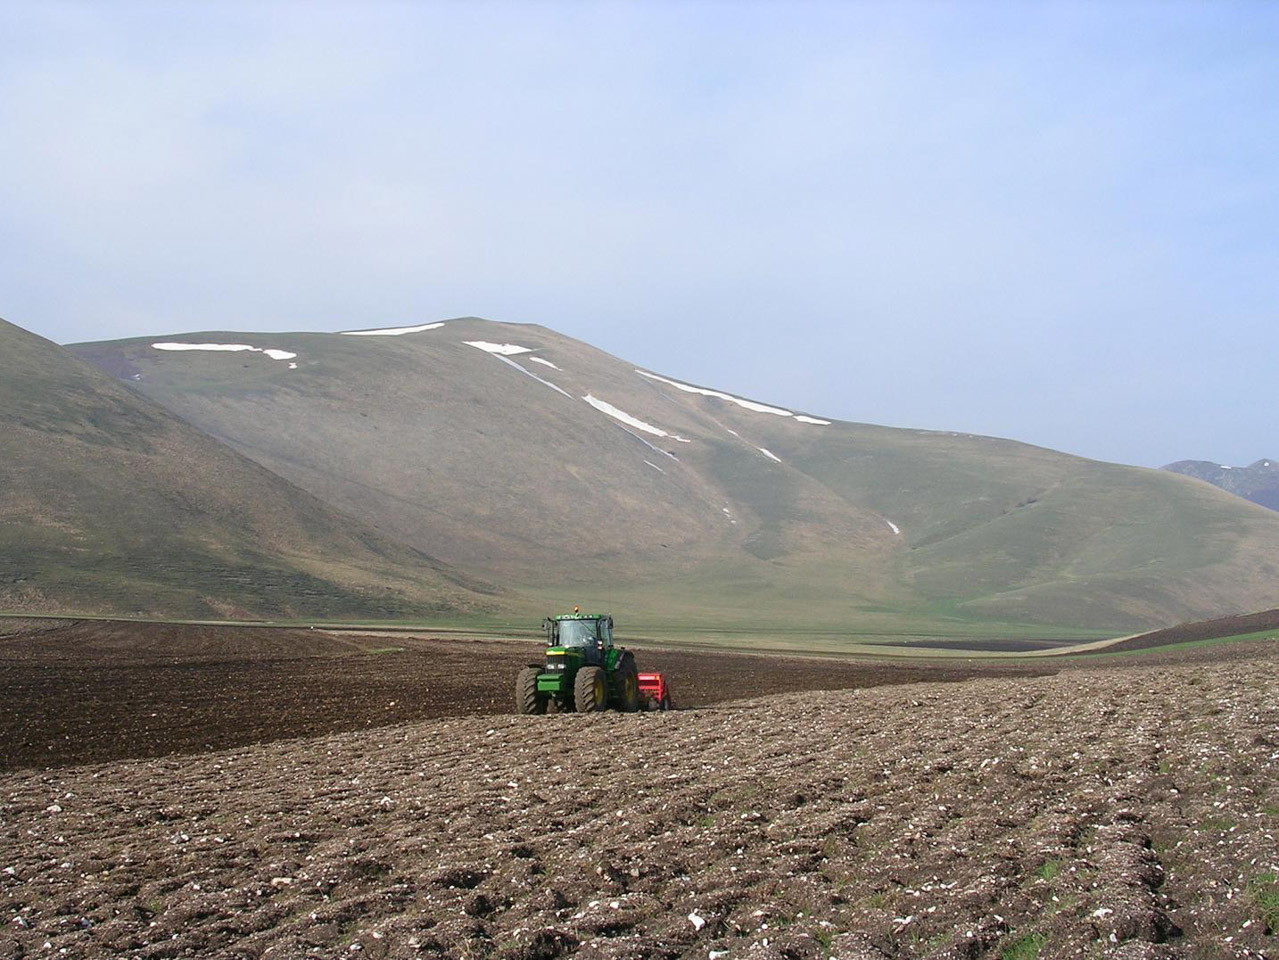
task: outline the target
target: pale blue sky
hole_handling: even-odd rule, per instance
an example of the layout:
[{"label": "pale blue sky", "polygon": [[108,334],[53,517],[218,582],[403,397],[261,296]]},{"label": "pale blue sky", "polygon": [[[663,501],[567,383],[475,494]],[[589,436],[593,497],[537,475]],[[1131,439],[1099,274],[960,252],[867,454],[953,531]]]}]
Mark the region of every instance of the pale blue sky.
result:
[{"label": "pale blue sky", "polygon": [[208,329],[324,330],[429,321],[462,314],[544,324],[662,373],[829,417],[1006,436],[1097,458],[1149,465],[1190,457],[1237,464],[1279,454],[1273,388],[1279,360],[1279,3],[535,3],[0,3],[0,316],[60,342]]}]

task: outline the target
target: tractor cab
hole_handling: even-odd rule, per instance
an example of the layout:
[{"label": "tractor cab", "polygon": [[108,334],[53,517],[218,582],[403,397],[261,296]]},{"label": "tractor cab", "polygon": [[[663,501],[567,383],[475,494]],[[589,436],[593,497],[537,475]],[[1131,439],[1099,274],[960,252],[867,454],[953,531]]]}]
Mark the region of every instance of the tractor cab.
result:
[{"label": "tractor cab", "polygon": [[555,650],[571,651],[589,663],[603,663],[607,653],[613,646],[613,618],[607,615],[587,615],[576,613],[546,619],[542,624],[547,636],[548,656]]}]

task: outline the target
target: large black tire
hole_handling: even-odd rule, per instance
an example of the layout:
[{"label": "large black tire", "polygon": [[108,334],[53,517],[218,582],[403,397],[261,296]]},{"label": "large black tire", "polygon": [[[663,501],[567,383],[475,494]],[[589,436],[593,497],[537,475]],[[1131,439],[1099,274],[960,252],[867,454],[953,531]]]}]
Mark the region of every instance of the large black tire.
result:
[{"label": "large black tire", "polygon": [[546,712],[547,698],[539,694],[537,688],[537,680],[540,670],[536,667],[530,666],[523,668],[517,678],[515,693],[517,711],[522,714],[541,714]]},{"label": "large black tire", "polygon": [[638,672],[633,655],[627,651],[623,656],[614,673],[614,705],[620,712],[635,712],[639,707],[640,703],[638,679]]},{"label": "large black tire", "polygon": [[574,705],[578,713],[598,712],[607,708],[607,686],[603,669],[597,666],[584,666],[578,669],[574,685]]}]

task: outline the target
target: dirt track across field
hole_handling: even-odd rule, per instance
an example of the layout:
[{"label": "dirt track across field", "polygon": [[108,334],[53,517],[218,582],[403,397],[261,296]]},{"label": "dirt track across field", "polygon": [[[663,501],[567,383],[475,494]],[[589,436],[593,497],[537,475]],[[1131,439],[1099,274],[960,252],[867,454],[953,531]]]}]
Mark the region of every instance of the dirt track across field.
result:
[{"label": "dirt track across field", "polygon": [[[0,640],[0,770],[188,753],[434,718],[511,713],[514,679],[520,666],[541,656],[537,643],[334,635],[319,631],[86,621],[27,630]],[[764,694],[1054,672],[1057,666],[1023,667],[957,663],[940,666],[646,649],[637,647],[640,669],[666,672],[672,683],[678,708],[692,708]]]}]

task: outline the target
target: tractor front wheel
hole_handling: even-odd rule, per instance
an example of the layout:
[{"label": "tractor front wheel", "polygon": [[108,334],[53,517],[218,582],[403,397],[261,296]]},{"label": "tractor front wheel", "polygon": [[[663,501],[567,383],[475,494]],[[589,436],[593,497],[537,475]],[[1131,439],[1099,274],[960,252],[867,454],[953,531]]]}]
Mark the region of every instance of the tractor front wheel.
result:
[{"label": "tractor front wheel", "polygon": [[607,701],[607,687],[603,669],[596,666],[582,666],[577,673],[574,686],[574,702],[576,711],[580,713],[597,712],[605,709]]},{"label": "tractor front wheel", "polygon": [[530,666],[521,670],[517,678],[515,694],[517,711],[522,714],[541,714],[546,712],[547,698],[539,693],[537,687],[538,676],[540,672],[539,668]]}]

